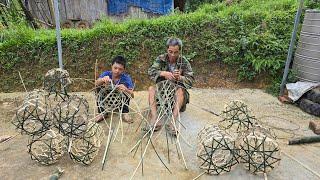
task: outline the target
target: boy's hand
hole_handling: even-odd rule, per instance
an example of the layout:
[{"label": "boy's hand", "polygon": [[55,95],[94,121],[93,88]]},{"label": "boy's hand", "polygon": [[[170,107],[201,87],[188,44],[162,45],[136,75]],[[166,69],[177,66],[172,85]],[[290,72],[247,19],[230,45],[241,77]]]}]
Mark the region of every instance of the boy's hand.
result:
[{"label": "boy's hand", "polygon": [[127,91],[127,87],[125,85],[121,84],[117,85],[116,84],[116,88],[120,91]]},{"label": "boy's hand", "polygon": [[101,78],[102,81],[107,84],[111,82],[111,80],[109,76],[104,76],[106,77]]}]

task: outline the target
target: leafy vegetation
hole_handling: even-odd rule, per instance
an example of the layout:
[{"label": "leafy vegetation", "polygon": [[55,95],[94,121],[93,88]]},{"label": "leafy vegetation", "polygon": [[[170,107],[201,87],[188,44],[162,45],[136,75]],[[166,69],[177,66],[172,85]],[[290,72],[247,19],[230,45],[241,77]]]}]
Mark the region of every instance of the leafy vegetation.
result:
[{"label": "leafy vegetation", "polygon": [[205,4],[211,4],[220,3],[224,1],[225,0],[187,0],[186,3],[186,11],[190,11],[189,12],[197,10],[199,7]]},{"label": "leafy vegetation", "polygon": [[307,0],[305,4],[305,6],[309,9],[320,9],[320,0]]},{"label": "leafy vegetation", "polygon": [[[191,59],[195,72],[199,71],[197,67],[197,62],[207,62],[222,61],[232,67],[238,74],[239,80],[252,80],[262,73],[271,80],[280,76],[283,68],[291,35],[295,13],[298,4],[296,0],[243,0],[238,3],[227,5],[223,2],[202,5],[199,9],[190,13],[180,13],[149,20],[132,20],[116,24],[106,19],[98,23],[91,29],[85,30],[67,29],[62,31],[63,54],[65,68],[69,70],[71,76],[93,79],[94,66],[95,60],[105,65],[114,55],[122,54],[128,58],[130,72],[136,75],[138,84],[146,79],[146,69],[156,56],[164,52],[166,38],[174,36],[179,37],[184,40],[183,54]],[[39,30],[35,31],[25,26],[17,26],[17,27],[1,31],[0,42],[0,75],[5,80],[0,82],[0,91],[9,91],[16,90],[15,84],[19,83],[19,79],[14,72],[20,67],[24,76],[35,80],[26,81],[27,86],[38,86],[41,82],[41,78],[34,74],[44,74],[49,68],[57,67],[55,34],[55,30]],[[32,67],[34,72],[22,71],[28,67]]]},{"label": "leafy vegetation", "polygon": [[3,4],[0,4],[0,30],[6,26],[10,28],[18,25],[22,25],[23,24],[24,26],[27,25],[24,17],[24,14],[17,0],[10,0],[12,1],[7,1],[7,2],[3,7]]}]

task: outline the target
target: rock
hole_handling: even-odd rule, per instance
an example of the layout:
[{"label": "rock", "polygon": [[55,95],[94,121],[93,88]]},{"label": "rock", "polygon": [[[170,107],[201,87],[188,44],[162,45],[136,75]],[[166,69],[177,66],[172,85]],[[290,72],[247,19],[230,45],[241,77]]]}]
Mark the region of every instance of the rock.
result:
[{"label": "rock", "polygon": [[320,122],[312,121],[309,122],[309,127],[315,134],[320,135]]},{"label": "rock", "polygon": [[57,168],[54,172],[50,177],[49,180],[58,180],[61,176],[63,174],[64,170],[59,167],[57,167]]}]

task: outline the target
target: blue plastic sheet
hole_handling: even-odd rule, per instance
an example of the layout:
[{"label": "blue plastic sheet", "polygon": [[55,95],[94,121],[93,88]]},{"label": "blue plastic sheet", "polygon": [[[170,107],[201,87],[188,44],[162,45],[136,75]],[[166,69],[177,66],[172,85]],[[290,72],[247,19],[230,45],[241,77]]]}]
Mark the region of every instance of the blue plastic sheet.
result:
[{"label": "blue plastic sheet", "polygon": [[160,14],[162,15],[167,14],[172,11],[173,0],[108,0],[108,13],[111,15],[117,15],[125,13],[127,13],[130,6],[134,6],[142,8],[143,11],[156,14]]}]

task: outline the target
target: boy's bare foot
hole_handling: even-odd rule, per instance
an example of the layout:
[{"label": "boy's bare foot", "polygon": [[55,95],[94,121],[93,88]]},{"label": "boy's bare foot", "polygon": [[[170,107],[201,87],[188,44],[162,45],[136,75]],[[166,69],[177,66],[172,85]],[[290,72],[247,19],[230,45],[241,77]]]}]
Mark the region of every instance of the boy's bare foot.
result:
[{"label": "boy's bare foot", "polygon": [[101,122],[102,121],[105,119],[106,119],[110,116],[107,114],[103,115],[101,114],[99,115],[98,115],[95,121],[97,123]]},{"label": "boy's bare foot", "polygon": [[127,123],[130,124],[134,122],[132,118],[130,117],[128,113],[122,113],[122,120]]}]

